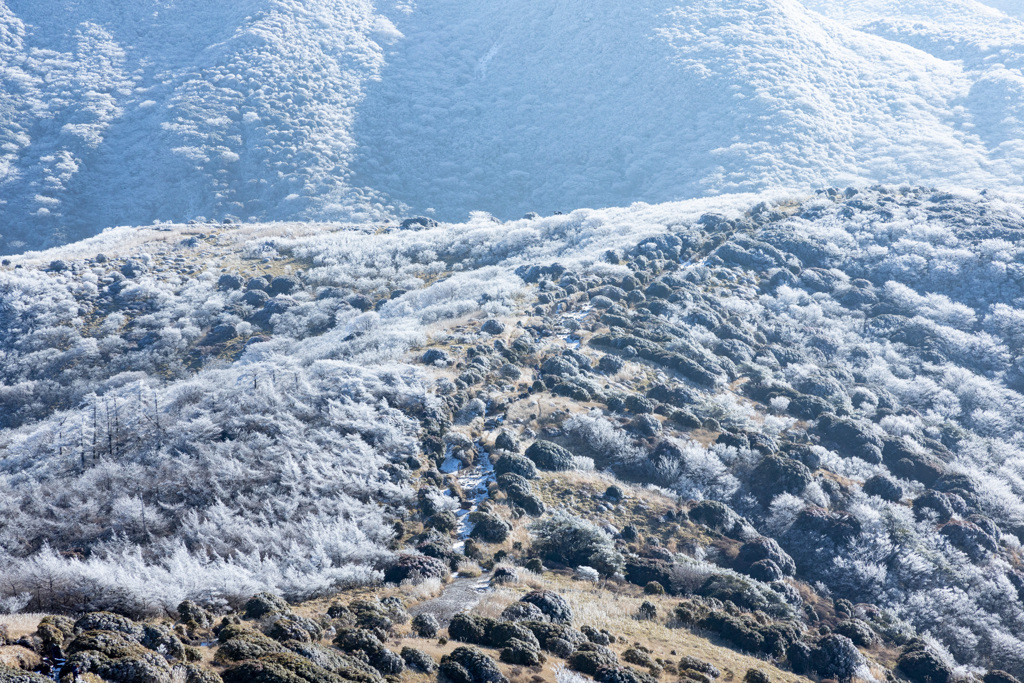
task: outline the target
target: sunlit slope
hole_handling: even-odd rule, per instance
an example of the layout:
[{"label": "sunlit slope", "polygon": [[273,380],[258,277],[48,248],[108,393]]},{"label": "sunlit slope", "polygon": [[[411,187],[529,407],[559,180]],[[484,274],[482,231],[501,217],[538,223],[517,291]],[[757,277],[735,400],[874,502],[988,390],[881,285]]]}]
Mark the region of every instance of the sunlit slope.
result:
[{"label": "sunlit slope", "polygon": [[[355,168],[362,181],[421,211],[433,206],[446,218],[462,217],[468,207],[487,209],[507,218],[528,210],[544,212],[581,206],[604,206],[778,186],[813,186],[823,182],[946,181],[981,186],[1018,183],[1013,161],[997,161],[1000,132],[1010,134],[1002,108],[1023,101],[1015,91],[996,107],[968,101],[983,76],[965,70],[958,54],[940,55],[824,17],[793,0],[688,2],[657,0],[637,3],[600,2],[488,3],[428,2],[395,23],[407,38],[397,43],[379,82],[370,87],[355,128],[363,152]],[[994,11],[966,13],[960,19],[980,15],[1018,38],[1023,25]],[[899,9],[874,8],[876,17],[896,15]],[[967,37],[972,25],[961,21],[960,29]]]},{"label": "sunlit slope", "polygon": [[697,0],[492,2],[331,0],[246,0],[236,3],[67,1],[54,13],[52,3],[4,0],[0,2],[0,252],[12,253],[79,239],[109,226],[232,216],[262,220],[373,220],[435,209],[437,218],[462,220],[474,209],[511,219],[526,213],[663,201],[762,188],[905,182],[1006,188],[1020,185],[1023,91],[1020,58],[1024,26],[1012,8],[968,0],[822,3],[817,0]]},{"label": "sunlit slope", "polygon": [[85,237],[111,225],[232,215],[248,218],[349,217],[349,206],[365,207],[368,202],[348,197],[345,172],[352,146],[349,130],[364,82],[377,71],[383,59],[375,40],[393,31],[369,2],[346,0],[249,0],[227,3],[146,1],[127,4],[113,0],[63,3],[63,12],[53,12],[52,4],[13,0],[0,4],[0,225],[0,251],[10,252]]}]

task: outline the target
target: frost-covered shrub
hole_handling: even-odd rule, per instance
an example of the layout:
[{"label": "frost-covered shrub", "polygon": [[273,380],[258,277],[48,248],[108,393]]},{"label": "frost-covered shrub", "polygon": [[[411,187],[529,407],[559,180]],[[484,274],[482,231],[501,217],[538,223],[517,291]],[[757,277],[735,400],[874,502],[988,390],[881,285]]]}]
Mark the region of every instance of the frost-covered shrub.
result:
[{"label": "frost-covered shrub", "polygon": [[563,423],[562,428],[570,441],[575,452],[591,457],[597,467],[604,468],[615,463],[634,461],[642,457],[642,451],[634,446],[626,434],[616,429],[607,421],[596,416],[574,415]]},{"label": "frost-covered shrub", "polygon": [[424,638],[432,638],[436,637],[440,627],[438,620],[432,614],[426,613],[422,613],[415,616],[411,625],[414,633],[418,636]]},{"label": "frost-covered shrub", "polygon": [[574,468],[575,456],[564,448],[548,441],[539,440],[534,443],[526,450],[525,455],[540,469],[546,471],[566,471]]},{"label": "frost-covered shrub", "polygon": [[535,523],[530,527],[534,537],[534,547],[545,559],[571,566],[590,566],[602,573],[609,574],[621,571],[623,567],[621,555],[615,550],[612,538],[602,529],[583,519],[558,510],[550,517]]},{"label": "frost-covered shrub", "polygon": [[843,681],[849,681],[866,668],[866,662],[851,640],[843,635],[830,634],[820,640],[812,653],[813,666],[819,675]]}]

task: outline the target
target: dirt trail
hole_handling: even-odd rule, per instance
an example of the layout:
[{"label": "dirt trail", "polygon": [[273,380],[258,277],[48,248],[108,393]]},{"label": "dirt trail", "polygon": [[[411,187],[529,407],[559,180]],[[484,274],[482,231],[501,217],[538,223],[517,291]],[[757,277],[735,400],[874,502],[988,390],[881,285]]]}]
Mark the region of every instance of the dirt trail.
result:
[{"label": "dirt trail", "polygon": [[486,573],[479,577],[463,577],[457,578],[445,587],[440,596],[411,607],[409,611],[414,616],[423,613],[431,614],[436,617],[442,626],[446,626],[456,614],[467,611],[474,607],[490,589],[490,574]]}]

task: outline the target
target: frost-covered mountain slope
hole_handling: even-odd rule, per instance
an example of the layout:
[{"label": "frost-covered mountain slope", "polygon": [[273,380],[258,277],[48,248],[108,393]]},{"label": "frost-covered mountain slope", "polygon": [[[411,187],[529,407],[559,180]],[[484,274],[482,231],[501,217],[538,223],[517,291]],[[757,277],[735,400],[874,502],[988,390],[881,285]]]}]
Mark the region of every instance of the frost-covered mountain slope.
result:
[{"label": "frost-covered mountain slope", "polygon": [[376,219],[412,211],[457,221],[476,209],[511,219],[525,212],[662,201],[778,186],[815,187],[834,182],[942,182],[977,187],[1019,186],[1024,23],[976,0],[918,0],[912,3],[797,0],[590,2],[571,0],[502,3],[251,0],[236,3],[65,1],[57,13],[50,2],[0,1],[0,252],[15,252],[79,238],[111,225],[232,215],[247,219]]},{"label": "frost-covered mountain slope", "polygon": [[[977,186],[1018,184],[1021,175],[1015,161],[1002,159],[975,127],[1016,138],[1017,132],[1001,113],[962,106],[979,75],[966,69],[958,54],[936,56],[823,17],[792,0],[690,2],[662,1],[634,3],[574,2],[462,6],[458,3],[426,3],[396,24],[408,39],[397,43],[379,82],[370,88],[355,130],[363,151],[356,171],[365,182],[420,210],[433,206],[447,219],[457,218],[471,205],[507,217],[527,209],[548,211],[575,206],[603,206],[776,186],[807,186],[829,181],[940,179]],[[968,3],[948,3],[973,8],[959,14],[962,30],[970,35],[976,18],[997,21]],[[1000,27],[1018,43],[1024,36],[1024,24],[1003,16]],[[1014,107],[1023,98],[1012,96],[991,106]]]},{"label": "frost-covered mountain slope", "polygon": [[[344,583],[372,581],[396,565],[396,552],[430,551],[422,525],[442,507],[442,468],[536,440],[553,439],[571,452],[529,450],[540,468],[591,467],[635,485],[654,485],[677,502],[671,524],[659,518],[666,545],[650,556],[623,531],[614,542],[644,585],[655,569],[672,592],[701,592],[704,578],[730,570],[737,600],[768,599],[800,632],[811,632],[821,606],[858,602],[857,618],[889,645],[936,650],[943,660],[1024,675],[1024,577],[1017,560],[1024,538],[1024,435],[1024,211],[1019,195],[881,187],[813,195],[732,196],[501,222],[480,211],[467,222],[405,229],[293,223],[122,228],[46,253],[20,255],[0,265],[0,608],[79,610],[107,607],[140,614],[169,612],[186,596],[220,607],[265,588],[298,598],[331,593]],[[621,525],[617,511],[601,505],[588,510],[594,525]],[[772,556],[746,565],[732,551],[749,542]],[[781,656],[764,639],[735,641],[741,649]],[[507,499],[488,508],[493,514],[522,514]]]},{"label": "frost-covered mountain slope", "polygon": [[83,238],[115,224],[146,224],[158,219],[187,219],[202,215],[274,218],[350,217],[354,206],[366,211],[372,202],[348,197],[345,173],[352,148],[351,121],[365,81],[376,73],[383,61],[379,44],[397,35],[387,20],[375,12],[372,3],[355,0],[250,0],[228,3],[147,1],[127,4],[109,0],[53,4],[12,0],[0,4],[0,136],[3,142],[0,170],[0,226],[5,252]]}]

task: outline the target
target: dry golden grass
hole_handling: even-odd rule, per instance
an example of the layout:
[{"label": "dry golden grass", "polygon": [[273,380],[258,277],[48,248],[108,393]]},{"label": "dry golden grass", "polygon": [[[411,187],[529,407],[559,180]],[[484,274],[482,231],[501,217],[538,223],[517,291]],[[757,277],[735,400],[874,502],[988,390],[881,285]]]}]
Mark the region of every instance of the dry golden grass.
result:
[{"label": "dry golden grass", "polygon": [[460,563],[457,573],[458,577],[469,578],[473,578],[480,577],[483,573],[483,571],[479,564],[471,560],[465,560]]},{"label": "dry golden grass", "polygon": [[517,601],[519,596],[511,591],[499,589],[485,595],[473,609],[472,613],[476,615],[497,619],[505,608],[509,605]]},{"label": "dry golden grass", "polygon": [[[611,646],[619,655],[637,642],[650,649],[653,657],[676,661],[687,654],[712,663],[722,671],[721,681],[741,681],[749,669],[756,668],[766,672],[774,683],[808,683],[808,679],[778,668],[768,662],[742,654],[684,628],[670,628],[666,623],[677,601],[668,596],[645,596],[638,587],[576,581],[566,576],[549,572],[542,576],[530,575],[516,584],[498,587],[482,599],[471,611],[475,615],[497,618],[505,607],[514,602],[531,589],[544,588],[556,591],[568,600],[575,614],[574,624],[606,629],[617,637],[617,642]],[[556,683],[555,668],[565,663],[551,655],[542,667],[524,668],[499,663],[499,667],[513,683]],[[404,646],[416,647],[438,660],[462,644],[452,641],[442,644],[437,640],[413,637],[406,628],[388,644],[398,651]],[[649,600],[657,606],[659,615],[654,621],[641,621],[634,617],[643,600]],[[500,652],[493,648],[481,647],[484,651],[498,661]],[[430,677],[414,675],[408,680],[418,683],[427,681]],[[662,680],[671,679],[670,674],[662,674]]]},{"label": "dry golden grass", "polygon": [[35,632],[42,618],[47,615],[41,613],[23,613],[19,614],[0,614],[0,631],[5,630],[10,638],[16,639],[22,636],[29,635]]},{"label": "dry golden grass", "polygon": [[[769,675],[773,682],[806,683],[808,679],[780,669],[769,663],[740,653],[716,643],[685,628],[669,628],[666,624],[678,600],[667,596],[647,596],[636,586],[615,586],[578,581],[563,575],[548,573],[539,581],[544,587],[556,591],[570,603],[575,615],[574,625],[589,625],[599,629],[606,629],[619,640],[610,647],[619,653],[637,643],[651,649],[653,657],[677,661],[681,656],[690,655],[712,663],[723,672],[722,681],[741,680],[750,668],[759,668]],[[499,588],[481,606],[491,612],[518,599],[530,587],[519,585]],[[645,599],[653,603],[658,607],[658,618],[650,621],[635,619],[638,608]],[[552,659],[545,667],[545,680],[554,681],[552,666],[561,660]]]},{"label": "dry golden grass", "polygon": [[42,662],[38,654],[22,646],[13,645],[11,646],[0,646],[0,664],[15,669],[20,669],[31,670],[40,666]]},{"label": "dry golden grass", "polygon": [[[671,522],[663,521],[662,517],[670,512],[679,514],[684,508],[674,500],[657,491],[628,485],[618,481],[605,474],[593,472],[562,472],[558,473],[542,473],[541,477],[535,484],[538,494],[550,509],[560,509],[575,515],[590,519],[596,523],[600,521],[608,522],[620,529],[632,524],[646,540],[656,542],[671,550],[683,550],[694,545],[707,546],[716,541],[702,529],[688,522],[684,515]],[[627,498],[612,511],[602,511],[597,507],[605,490],[613,483],[625,492]]]}]

